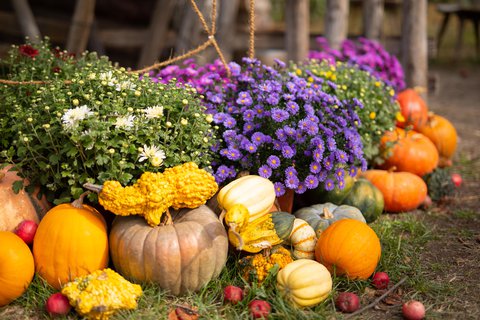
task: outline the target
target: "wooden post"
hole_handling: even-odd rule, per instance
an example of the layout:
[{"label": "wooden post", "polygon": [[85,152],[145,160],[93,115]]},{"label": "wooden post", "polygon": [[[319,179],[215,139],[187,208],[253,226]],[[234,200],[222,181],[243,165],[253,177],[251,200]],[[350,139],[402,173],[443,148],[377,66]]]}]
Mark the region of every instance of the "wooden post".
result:
[{"label": "wooden post", "polygon": [[384,0],[363,0],[363,33],[366,38],[373,39],[379,41],[382,30],[382,28],[384,9]]},{"label": "wooden post", "polygon": [[233,54],[233,45],[235,37],[236,31],[238,11],[239,11],[240,0],[229,0],[227,1],[220,1],[220,8],[218,16],[217,30],[216,37],[217,41],[224,56],[227,61],[231,61]]},{"label": "wooden post", "polygon": [[77,0],[73,17],[69,31],[66,48],[68,52],[74,53],[78,55],[82,53],[86,49],[93,21],[94,20],[95,0]]},{"label": "wooden post", "polygon": [[309,0],[286,0],[286,38],[287,58],[288,60],[299,61],[305,60],[308,56],[309,44]]},{"label": "wooden post", "polygon": [[402,62],[405,73],[406,83],[408,87],[420,86],[426,89],[427,85],[428,60],[427,43],[427,0],[403,0],[402,36],[401,51]]},{"label": "wooden post", "polygon": [[[200,42],[200,35],[205,34],[201,25],[199,18],[193,9],[189,1],[183,1],[184,13],[178,13],[183,15],[183,19],[180,23],[175,43],[175,52],[180,55],[187,52],[198,45],[207,39],[202,38]],[[206,18],[210,15],[206,11],[206,1],[197,1],[197,5],[199,9],[203,14]]]},{"label": "wooden post", "polygon": [[37,43],[41,40],[41,35],[30,7],[27,0],[11,0],[17,19],[20,24],[20,27],[24,36],[28,36],[32,42]]},{"label": "wooden post", "polygon": [[138,64],[138,68],[142,68],[152,64],[157,61],[162,49],[162,47],[165,42],[169,24],[173,14],[173,10],[175,6],[175,1],[171,0],[157,0],[151,19],[150,26],[148,32],[147,37],[143,46]]},{"label": "wooden post", "polygon": [[328,41],[330,46],[334,49],[340,49],[342,41],[346,39],[348,34],[348,27],[349,5],[349,0],[327,0],[327,3],[325,19],[325,35]]}]

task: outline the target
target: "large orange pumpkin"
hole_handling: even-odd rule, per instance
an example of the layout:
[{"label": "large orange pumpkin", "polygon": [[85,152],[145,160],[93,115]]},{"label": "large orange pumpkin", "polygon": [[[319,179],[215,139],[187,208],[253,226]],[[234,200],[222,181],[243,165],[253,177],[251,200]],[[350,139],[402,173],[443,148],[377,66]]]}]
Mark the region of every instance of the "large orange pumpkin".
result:
[{"label": "large orange pumpkin", "polygon": [[51,207],[45,197],[38,199],[38,192],[31,194],[23,190],[22,190],[17,194],[13,191],[12,186],[15,181],[23,180],[18,176],[16,171],[8,171],[12,166],[8,166],[0,170],[0,203],[2,207],[0,214],[0,231],[14,231],[17,226],[24,220],[32,220],[38,223],[39,221]]},{"label": "large orange pumpkin", "polygon": [[381,253],[381,247],[379,238],[373,230],[366,223],[352,219],[343,219],[335,222],[322,232],[316,244],[315,255],[316,260],[325,266],[333,274],[340,275],[344,275],[351,279],[367,279],[373,274],[380,259]]},{"label": "large orange pumpkin", "polygon": [[228,251],[228,241],[226,232],[224,227],[212,210],[203,205],[195,209],[184,209],[172,213],[173,223],[154,227],[149,226],[143,217],[137,216],[117,216],[114,220],[110,234],[110,252],[113,263],[117,271],[124,276],[136,282],[154,282],[161,288],[175,295],[179,295],[199,290],[213,278],[217,277],[225,265]]},{"label": "large orange pumpkin", "polygon": [[428,117],[428,108],[425,102],[421,97],[416,90],[412,89],[406,89],[398,94],[397,100],[400,106],[400,110],[405,120],[401,122],[399,121],[397,122],[397,126],[403,128],[412,125],[414,130],[417,130],[421,127],[426,124]]},{"label": "large orange pumpkin", "polygon": [[420,133],[413,131],[407,131],[396,127],[394,131],[387,131],[381,139],[381,147],[385,161],[381,166],[382,169],[389,169],[396,166],[396,171],[401,171],[410,172],[422,176],[433,171],[437,167],[439,159],[439,154],[434,144],[425,136]]},{"label": "large orange pumpkin", "polygon": [[382,192],[384,199],[385,211],[390,212],[400,212],[409,211],[417,208],[425,199],[427,195],[427,186],[423,179],[411,173],[405,172],[397,172],[382,170],[368,170],[362,174],[362,177],[366,178]]},{"label": "large orange pumpkin", "polygon": [[455,128],[450,121],[443,117],[436,114],[430,113],[427,123],[419,129],[419,132],[423,134],[431,140],[434,144],[438,150],[440,157],[439,166],[441,167],[450,166],[452,163],[451,159],[456,151],[457,145],[457,133]]},{"label": "large orange pumpkin", "polygon": [[4,231],[0,231],[0,307],[8,304],[23,294],[30,284],[34,274],[34,260],[31,251],[24,241],[12,232]]},{"label": "large orange pumpkin", "polygon": [[51,209],[40,222],[34,238],[33,251],[37,273],[56,289],[60,289],[61,285],[72,280],[77,277],[89,274],[95,270],[106,268],[108,263],[108,240],[106,224],[102,216],[96,209],[82,203],[83,196],[72,203],[58,205]]}]

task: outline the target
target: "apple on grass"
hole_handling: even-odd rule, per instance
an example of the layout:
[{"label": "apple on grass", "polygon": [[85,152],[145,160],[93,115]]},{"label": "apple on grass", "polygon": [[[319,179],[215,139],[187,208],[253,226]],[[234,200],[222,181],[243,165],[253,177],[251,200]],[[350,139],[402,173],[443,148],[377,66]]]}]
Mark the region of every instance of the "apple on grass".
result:
[{"label": "apple on grass", "polygon": [[250,312],[254,319],[255,318],[267,318],[271,310],[271,308],[270,304],[266,301],[262,300],[252,300],[249,304],[249,308]]},{"label": "apple on grass", "polygon": [[351,313],[359,309],[360,304],[360,300],[358,296],[354,293],[348,292],[343,292],[339,294],[335,300],[335,305],[339,311],[346,313]]},{"label": "apple on grass", "polygon": [[419,320],[424,319],[425,315],[425,308],[423,304],[419,301],[415,300],[411,300],[406,302],[405,302],[402,307],[402,313],[404,318],[408,320]]},{"label": "apple on grass", "polygon": [[58,291],[57,293],[52,294],[47,300],[45,306],[46,310],[50,315],[51,316],[60,316],[68,314],[71,308],[71,306],[67,297]]},{"label": "apple on grass", "polygon": [[229,285],[224,288],[224,300],[225,302],[229,302],[233,304],[236,304],[242,300],[244,295],[242,289],[238,287],[231,285]]}]

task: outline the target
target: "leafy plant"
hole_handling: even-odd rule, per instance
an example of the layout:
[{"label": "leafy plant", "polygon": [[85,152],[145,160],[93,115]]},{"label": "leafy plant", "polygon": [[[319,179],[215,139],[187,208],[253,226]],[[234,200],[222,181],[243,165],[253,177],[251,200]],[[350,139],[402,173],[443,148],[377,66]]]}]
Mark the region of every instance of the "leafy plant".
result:
[{"label": "leafy plant", "polygon": [[[214,141],[214,133],[204,109],[200,104],[194,88],[177,86],[173,81],[167,84],[156,84],[146,77],[139,79],[138,75],[112,65],[106,57],[99,57],[94,53],[85,52],[77,59],[51,48],[47,40],[38,45],[27,44],[38,53],[34,56],[22,54],[20,47],[13,46],[6,62],[9,80],[26,81],[41,79],[51,81],[44,84],[14,85],[4,85],[0,87],[1,148],[0,157],[3,162],[15,164],[23,176],[29,179],[33,185],[40,185],[49,198],[57,203],[67,202],[83,193],[82,185],[87,182],[100,184],[109,179],[117,180],[124,185],[132,183],[145,171],[161,171],[165,168],[192,161],[203,167],[209,167],[212,153],[210,148]],[[17,184],[17,189],[23,186]]]}]

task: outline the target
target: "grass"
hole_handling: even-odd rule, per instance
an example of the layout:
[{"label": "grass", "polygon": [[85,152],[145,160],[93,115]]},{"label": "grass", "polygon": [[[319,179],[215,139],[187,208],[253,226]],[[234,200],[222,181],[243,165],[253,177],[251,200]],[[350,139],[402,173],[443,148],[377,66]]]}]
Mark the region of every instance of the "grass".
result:
[{"label": "grass", "polygon": [[[271,319],[323,319],[342,316],[335,311],[334,298],[340,291],[351,291],[364,296],[366,288],[371,286],[369,281],[354,281],[341,277],[334,277],[334,288],[331,295],[322,303],[312,308],[300,309],[295,308],[281,298],[275,287],[276,280],[274,275],[269,275],[262,285],[253,284],[249,285],[238,275],[241,273],[236,264],[237,255],[231,254],[227,262],[227,266],[218,278],[212,281],[199,292],[182,297],[173,297],[152,284],[143,285],[144,294],[139,300],[139,307],[135,310],[118,312],[111,319],[166,319],[169,312],[174,305],[188,305],[197,308],[202,318],[215,319],[249,319],[248,303],[254,299],[260,299],[267,300],[272,306],[272,312]],[[382,247],[382,257],[377,270],[386,271],[394,284],[404,277],[408,278],[403,287],[405,294],[408,298],[429,297],[438,299],[438,295],[446,297],[451,293],[448,285],[438,284],[428,279],[428,275],[417,255],[434,236],[417,215],[409,214],[401,215],[385,215],[371,225],[381,239]],[[0,319],[30,319],[50,319],[44,310],[44,304],[49,295],[55,291],[40,279],[36,277],[25,294],[10,305],[0,309]],[[229,283],[246,288],[246,296],[243,301],[236,305],[224,304],[222,298],[223,288]],[[72,311],[66,319],[76,319],[80,318]]]}]

